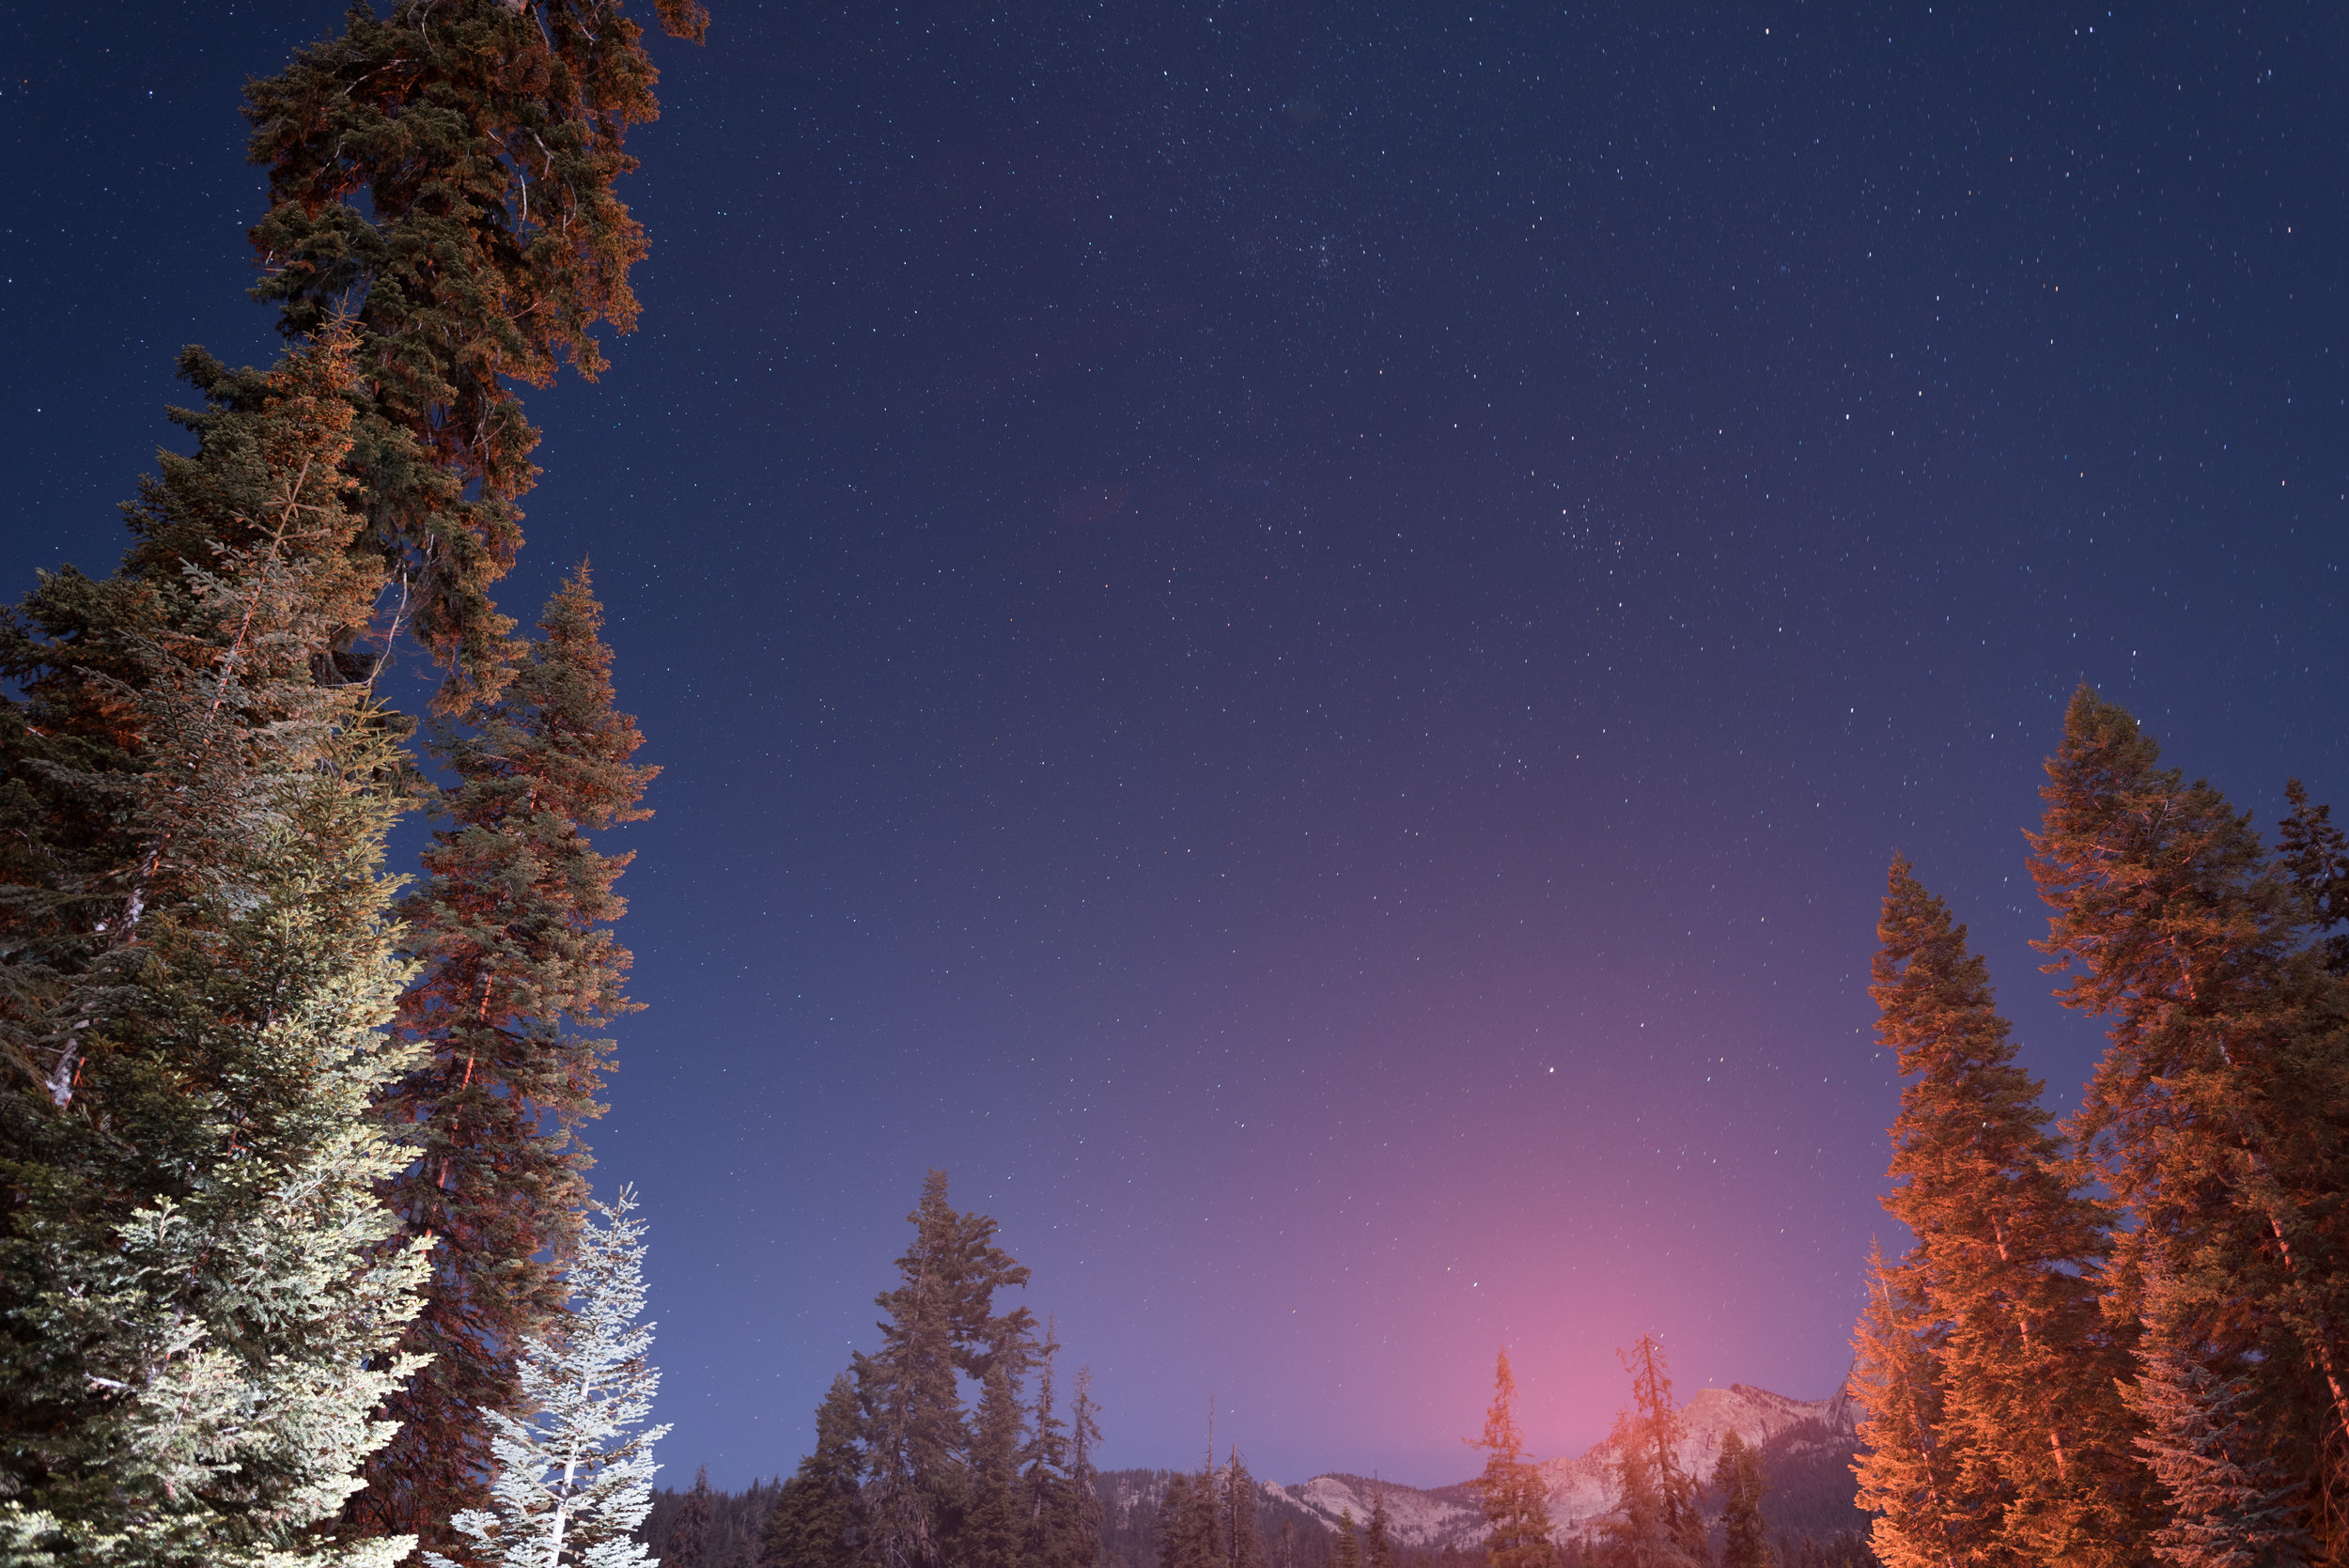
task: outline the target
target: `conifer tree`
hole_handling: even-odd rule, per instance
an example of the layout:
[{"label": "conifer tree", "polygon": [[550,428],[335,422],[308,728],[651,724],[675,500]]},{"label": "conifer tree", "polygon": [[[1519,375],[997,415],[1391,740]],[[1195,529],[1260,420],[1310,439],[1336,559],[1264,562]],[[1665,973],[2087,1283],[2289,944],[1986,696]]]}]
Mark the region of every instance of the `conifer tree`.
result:
[{"label": "conifer tree", "polygon": [[1713,1472],[1712,1484],[1721,1500],[1721,1521],[1724,1536],[1720,1568],[1773,1568],[1774,1558],[1769,1545],[1761,1504],[1767,1488],[1758,1449],[1748,1446],[1739,1433],[1733,1427],[1724,1436]]},{"label": "conifer tree", "polygon": [[1696,1499],[1694,1479],[1683,1470],[1676,1456],[1682,1423],[1672,1404],[1672,1387],[1661,1346],[1651,1334],[1643,1334],[1623,1359],[1633,1380],[1633,1405],[1619,1414],[1610,1440],[1616,1470],[1618,1499],[1603,1529],[1602,1560],[1627,1568],[1686,1568],[1704,1562],[1704,1529]]},{"label": "conifer tree", "polygon": [[1330,1568],[1362,1568],[1362,1550],[1355,1518],[1349,1507],[1342,1510],[1340,1523],[1330,1557]]},{"label": "conifer tree", "polygon": [[857,1356],[855,1369],[867,1444],[869,1527],[874,1548],[887,1568],[933,1568],[948,1560],[951,1538],[969,1494],[969,1446],[957,1374],[981,1380],[1000,1359],[1011,1372],[1022,1366],[1034,1334],[1034,1317],[1025,1306],[999,1315],[992,1307],[995,1290],[1025,1285],[1030,1272],[995,1245],[996,1222],[984,1215],[957,1213],[950,1206],[945,1172],[929,1172],[920,1204],[909,1218],[915,1229],[914,1242],[898,1262],[901,1284],[875,1298],[885,1313],[882,1348],[875,1357]]},{"label": "conifer tree", "polygon": [[1019,1461],[1024,1422],[1006,1360],[999,1358],[986,1372],[970,1455],[968,1514],[958,1534],[958,1560],[972,1568],[1012,1568],[1022,1560],[1028,1519],[1023,1508]]},{"label": "conifer tree", "polygon": [[[518,499],[531,487],[537,433],[523,417],[514,383],[546,386],[563,362],[593,380],[605,364],[592,332],[600,323],[630,331],[639,311],[627,276],[647,243],[614,187],[636,163],[622,148],[629,127],[656,117],[655,70],[618,0],[398,0],[385,16],[354,5],[340,36],[301,51],[288,70],[247,86],[251,161],[268,169],[271,209],[250,236],[265,275],[256,293],[279,303],[288,334],[312,334],[337,310],[355,309],[363,350],[356,390],[364,412],[349,467],[366,485],[366,548],[409,587],[417,635],[452,672],[443,701],[455,707],[496,693],[506,625],[487,595],[520,548]],[[658,19],[670,35],[700,40],[708,16],[693,0],[654,0]]]},{"label": "conifer tree", "polygon": [[1221,1479],[1222,1518],[1222,1550],[1220,1556],[1226,1568],[1265,1568],[1260,1520],[1262,1491],[1235,1447],[1230,1449]]},{"label": "conifer tree", "polygon": [[1073,1559],[1080,1568],[1093,1568],[1101,1559],[1104,1517],[1098,1473],[1091,1457],[1101,1439],[1098,1405],[1091,1394],[1092,1374],[1089,1366],[1079,1368],[1071,1411],[1069,1483],[1074,1498]]},{"label": "conifer tree", "polygon": [[1022,1495],[1022,1550],[1025,1561],[1046,1568],[1085,1568],[1079,1507],[1069,1475],[1069,1426],[1060,1417],[1054,1374],[1061,1349],[1052,1322],[1046,1318],[1042,1345],[1036,1346],[1036,1395],[1022,1459],[1027,1467],[1019,1477]]},{"label": "conifer tree", "polygon": [[[647,1361],[653,1325],[638,1323],[646,1301],[641,1271],[646,1250],[632,1189],[623,1187],[613,1204],[594,1203],[594,1217],[582,1229],[566,1278],[573,1306],[561,1334],[524,1342],[518,1363],[530,1418],[521,1421],[496,1410],[482,1413],[496,1432],[493,1455],[499,1469],[490,1509],[467,1511],[452,1522],[480,1568],[651,1568],[645,1545],[632,1538],[651,1506],[652,1446],[670,1430],[667,1425],[643,1430],[660,1377]],[[458,1568],[446,1557],[427,1552],[428,1568]]]},{"label": "conifer tree", "polygon": [[1391,1518],[1386,1505],[1383,1483],[1374,1476],[1371,1510],[1366,1522],[1363,1544],[1365,1568],[1392,1568],[1394,1553],[1391,1534]]},{"label": "conifer tree", "polygon": [[333,327],[253,380],[247,404],[176,415],[200,437],[194,456],[168,456],[129,512],[135,541],[117,578],[101,584],[68,572],[45,580],[5,632],[7,669],[25,695],[6,708],[7,947],[0,1007],[0,1176],[8,1187],[0,1245],[1,1556],[17,1562],[389,1564],[410,1543],[340,1549],[308,1535],[359,1483],[358,1464],[386,1436],[368,1412],[411,1364],[389,1353],[414,1305],[415,1257],[381,1247],[392,1230],[372,1189],[402,1158],[366,1107],[403,1057],[381,1030],[399,983],[380,854],[399,805],[393,736],[366,684],[320,683],[316,666],[381,582],[349,550],[360,521],[337,468],[350,442],[350,333]]},{"label": "conifer tree", "polygon": [[2173,1282],[2164,1334],[2224,1383],[2244,1376],[2247,1427],[2265,1448],[2257,1458],[2298,1478],[2303,1521],[2328,1555],[2349,1548],[2343,1521],[2320,1500],[2349,1486],[2349,1233],[2334,1221],[2340,1193],[2349,1189],[2349,1030],[2341,1027],[2341,978],[2325,970],[2310,894],[2267,857],[2248,821],[2205,781],[2187,784],[2125,711],[2082,687],[2068,708],[2063,744],[2047,765],[2043,830],[2030,836],[2033,875],[2051,911],[2046,951],[2067,1005],[2109,1018],[2108,1046],[2076,1118],[2078,1135],[2131,1223],[2118,1234],[2107,1312],[2128,1325],[2149,1316],[2145,1282],[2156,1273]]},{"label": "conifer tree", "polygon": [[2095,1299],[2110,1240],[2101,1206],[2075,1189],[2068,1155],[2041,1104],[2042,1085],[2015,1065],[2007,1021],[1996,1014],[1986,969],[1942,902],[1923,889],[1907,860],[1895,857],[1889,874],[1871,993],[1879,1007],[1878,1040],[1894,1053],[1906,1082],[1891,1134],[1893,1188],[1882,1202],[1917,1239],[1901,1267],[1903,1289],[1938,1327],[1934,1374],[1952,1502],[1985,1528],[1984,1545],[2015,1561],[2116,1565],[2141,1560],[2151,1522],[2142,1472],[2132,1448],[2137,1427],[2118,1397],[2117,1382],[2132,1370],[2126,1337],[2108,1332]]},{"label": "conifer tree", "polygon": [[2298,1521],[2297,1483],[2246,1421],[2252,1379],[2245,1373],[2222,1377],[2169,1330],[2187,1316],[2167,1300],[2175,1284],[2156,1272],[2148,1281],[2149,1309],[2142,1348],[2143,1373],[2125,1391],[2148,1429],[2137,1441],[2170,1502],[2170,1519],[2154,1537],[2156,1555],[2174,1568],[2283,1568],[2309,1560],[2313,1544]]},{"label": "conifer tree", "polygon": [[712,1515],[712,1498],[705,1465],[698,1466],[692,1485],[687,1492],[669,1531],[661,1561],[663,1568],[712,1568],[708,1561]]},{"label": "conifer tree", "polygon": [[860,1418],[853,1381],[845,1374],[836,1377],[816,1415],[816,1447],[784,1485],[761,1532],[760,1568],[853,1568],[860,1559],[864,1538],[863,1499],[858,1483],[863,1462],[857,1446]]},{"label": "conifer tree", "polygon": [[1875,1553],[1885,1568],[1955,1568],[1973,1561],[1988,1529],[1981,1511],[1962,1503],[1952,1489],[1955,1466],[1947,1451],[1936,1354],[1946,1341],[1946,1326],[1927,1321],[1920,1304],[1907,1294],[1911,1279],[1872,1245],[1867,1273],[1868,1301],[1855,1332],[1856,1359],[1850,1384],[1859,1408],[1857,1505],[1875,1516],[1870,1534]]},{"label": "conifer tree", "polygon": [[1180,1473],[1171,1476],[1161,1500],[1159,1517],[1159,1568],[1220,1568],[1222,1557],[1218,1539],[1218,1508],[1212,1473],[1205,1470],[1196,1476]]},{"label": "conifer tree", "polygon": [[1548,1568],[1553,1555],[1546,1491],[1538,1467],[1526,1455],[1521,1430],[1513,1412],[1517,1387],[1504,1347],[1497,1357],[1494,1391],[1482,1436],[1470,1444],[1486,1454],[1484,1468],[1474,1483],[1486,1524],[1485,1545],[1487,1568]]},{"label": "conifer tree", "polygon": [[425,967],[401,1001],[400,1025],[428,1054],[385,1098],[385,1116],[416,1149],[416,1160],[388,1189],[411,1234],[436,1237],[426,1305],[404,1347],[430,1360],[386,1409],[402,1429],[369,1467],[369,1487],[353,1500],[349,1519],[363,1533],[415,1533],[439,1545],[443,1521],[486,1501],[489,1434],[475,1411],[521,1415],[513,1347],[554,1323],[564,1308],[558,1272],[571,1244],[585,1188],[582,1126],[603,1110],[596,1097],[613,1044],[592,1032],[634,1007],[621,991],[630,956],[609,930],[626,906],[612,889],[632,856],[599,852],[590,834],[649,815],[637,802],[657,769],[630,763],[642,739],[632,718],[617,711],[599,606],[584,565],[563,582],[539,617],[540,637],[512,655],[513,674],[468,728],[435,725],[431,749],[455,780],[437,802],[447,822],[423,853],[424,885],[402,902],[410,949]]}]

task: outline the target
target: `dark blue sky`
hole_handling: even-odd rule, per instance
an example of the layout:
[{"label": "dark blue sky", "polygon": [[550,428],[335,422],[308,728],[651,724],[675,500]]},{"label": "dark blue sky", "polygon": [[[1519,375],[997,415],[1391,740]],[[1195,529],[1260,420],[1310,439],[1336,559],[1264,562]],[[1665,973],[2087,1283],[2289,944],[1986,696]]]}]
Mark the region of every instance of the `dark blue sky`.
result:
[{"label": "dark blue sky", "polygon": [[[1511,1345],[1537,1447],[1580,1448],[1624,1397],[1612,1348],[1657,1330],[1680,1377],[1822,1397],[1843,1376],[1866,1242],[1897,1234],[1875,1204],[1897,1085],[1869,1038],[1864,978],[1885,861],[1899,846],[1974,925],[2031,1064],[2068,1106],[2098,1039],[2047,1001],[2020,841],[2065,696],[2084,677],[2135,708],[2178,761],[2271,819],[2288,773],[2344,794],[2344,24],[2334,7],[1563,6],[748,6],[726,0],[705,51],[661,43],[664,104],[627,194],[655,241],[636,278],[646,314],[602,382],[532,396],[545,470],[506,606],[526,613],[568,564],[591,553],[657,783],[622,932],[639,960],[598,1172],[647,1193],[670,1464],[732,1486],[795,1463],[824,1385],[870,1327],[925,1168],[995,1217],[1106,1405],[1110,1464],[1188,1463],[1210,1396],[1261,1474],[1373,1469],[1427,1484],[1465,1475],[1497,1344]],[[0,284],[8,575],[116,555],[115,505],[151,463],[179,344],[266,356],[271,318],[241,297],[259,181],[241,164],[237,85],[337,23],[330,4],[96,4],[8,18]]]}]

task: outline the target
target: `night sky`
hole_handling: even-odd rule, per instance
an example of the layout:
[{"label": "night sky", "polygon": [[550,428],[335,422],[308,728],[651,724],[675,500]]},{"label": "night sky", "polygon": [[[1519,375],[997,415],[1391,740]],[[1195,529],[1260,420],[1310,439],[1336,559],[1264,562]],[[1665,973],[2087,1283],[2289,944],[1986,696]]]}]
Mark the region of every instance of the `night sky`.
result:
[{"label": "night sky", "polygon": [[[642,323],[602,380],[530,396],[545,471],[504,605],[524,614],[589,554],[657,781],[621,933],[638,960],[596,1174],[647,1194],[668,1473],[734,1486],[796,1463],[825,1385],[872,1330],[926,1167],[1001,1225],[1106,1409],[1107,1465],[1194,1464],[1206,1417],[1275,1480],[1342,1468],[1436,1485],[1469,1474],[1496,1347],[1510,1347],[1538,1451],[1579,1450],[1626,1397],[1614,1348],[1656,1330],[1679,1379],[1824,1397],[1844,1374],[1867,1242],[1902,1240],[1875,1203],[1898,1085],[1871,1038],[1865,977],[1886,861],[1904,849],[1988,954],[2028,1063],[2068,1108],[2100,1042],[2048,1000],[2021,838],[2067,694],[2084,678],[2136,710],[2179,763],[2272,822],[2287,775],[2345,798],[2346,23],[2339,8],[1050,5],[713,5],[707,50],[659,41],[665,109],[624,193],[652,234]],[[260,181],[242,163],[237,86],[338,23],[335,3],[94,4],[0,21],[0,356],[8,592],[59,560],[109,568],[136,474],[152,467],[178,346],[266,358],[272,317],[242,297]]]}]

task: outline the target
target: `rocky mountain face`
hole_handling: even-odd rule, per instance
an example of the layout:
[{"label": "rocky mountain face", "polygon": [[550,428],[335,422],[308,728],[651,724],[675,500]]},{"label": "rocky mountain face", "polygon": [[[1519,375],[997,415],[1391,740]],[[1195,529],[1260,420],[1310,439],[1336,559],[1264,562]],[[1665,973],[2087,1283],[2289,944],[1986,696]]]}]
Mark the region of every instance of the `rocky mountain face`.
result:
[{"label": "rocky mountain face", "polygon": [[[1843,1389],[1825,1400],[1802,1401],[1741,1384],[1698,1391],[1682,1409],[1683,1438],[1677,1452],[1682,1466],[1701,1482],[1709,1476],[1726,1434],[1735,1429],[1747,1443],[1761,1448],[1770,1484],[1764,1510],[1775,1530],[1822,1536],[1865,1525],[1852,1502],[1856,1486],[1849,1467],[1856,1449],[1856,1406]],[[1483,1517],[1474,1492],[1466,1482],[1431,1490],[1383,1483],[1393,1535],[1401,1544],[1431,1549],[1474,1547],[1483,1536]],[[1561,1539],[1582,1535],[1614,1505],[1611,1446],[1603,1441],[1578,1456],[1551,1459],[1540,1467],[1548,1482],[1550,1517]],[[1333,1529],[1347,1510],[1358,1523],[1368,1516],[1374,1481],[1332,1472],[1296,1485],[1268,1485],[1270,1499],[1298,1509]]]}]

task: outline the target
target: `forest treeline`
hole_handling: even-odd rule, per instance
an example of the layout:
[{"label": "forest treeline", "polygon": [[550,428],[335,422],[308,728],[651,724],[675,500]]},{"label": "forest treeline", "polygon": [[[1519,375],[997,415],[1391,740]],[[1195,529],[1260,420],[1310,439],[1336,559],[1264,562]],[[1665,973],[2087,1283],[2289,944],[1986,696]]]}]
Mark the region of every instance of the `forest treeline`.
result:
[{"label": "forest treeline", "polygon": [[[397,0],[384,14],[355,5],[339,31],[246,87],[250,154],[268,184],[249,239],[287,346],[273,365],[238,369],[192,346],[178,360],[195,406],[171,411],[194,450],[164,453],[123,509],[129,543],[111,575],[49,570],[0,621],[0,1562],[37,1564],[343,1564],[632,1561],[651,1469],[641,1215],[629,1189],[593,1197],[586,1148],[630,956],[612,935],[626,857],[599,846],[601,834],[645,815],[639,730],[618,706],[592,577],[582,563],[525,630],[490,596],[516,558],[536,441],[518,389],[603,365],[595,331],[634,323],[628,276],[646,240],[617,194],[629,129],[656,116],[653,67],[620,0]],[[394,708],[383,672],[413,647],[436,660],[441,682],[423,722]],[[420,810],[436,823],[412,879],[384,863],[393,824]],[[692,0],[652,0],[668,32],[699,40],[707,19]]]},{"label": "forest treeline", "polygon": [[2050,918],[2041,950],[2065,1006],[2107,1020],[2108,1047],[2073,1117],[2059,1126],[2043,1106],[2044,1084],[2020,1069],[1983,961],[1906,859],[1891,862],[1872,979],[1880,1036],[1906,1078],[1892,1140],[1889,1209],[1916,1238],[1903,1258],[1872,1260],[1855,1388],[1864,1405],[1859,1498],[1875,1516],[1875,1549],[1890,1567],[2046,1563],[2229,1568],[2341,1561],[2349,1554],[2349,842],[2295,780],[2271,846],[2216,787],[2161,765],[2158,747],[2127,712],[2084,686],[2069,704],[2061,744],[2047,764],[2042,825],[2029,835],[2029,868]]}]

